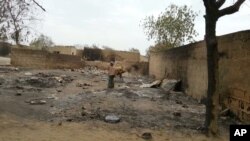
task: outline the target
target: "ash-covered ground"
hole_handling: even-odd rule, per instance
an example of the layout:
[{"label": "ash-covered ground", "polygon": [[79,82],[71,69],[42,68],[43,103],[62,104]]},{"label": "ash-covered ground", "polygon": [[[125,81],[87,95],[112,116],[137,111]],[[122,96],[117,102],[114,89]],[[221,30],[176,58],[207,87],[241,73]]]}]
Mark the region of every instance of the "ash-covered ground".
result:
[{"label": "ash-covered ground", "polygon": [[[39,70],[8,67],[0,67],[0,114],[2,118],[0,125],[0,139],[11,140],[15,140],[14,136],[10,136],[6,133],[13,125],[8,122],[9,117],[14,119],[20,123],[25,123],[30,121],[42,123],[50,125],[55,125],[57,129],[65,124],[87,125],[103,128],[110,128],[106,130],[129,133],[134,130],[148,130],[153,133],[159,131],[168,131],[188,134],[189,135],[202,135],[202,128],[205,118],[205,106],[189,96],[181,92],[168,91],[167,92],[160,88],[140,88],[142,84],[150,83],[153,81],[146,77],[136,76],[125,74],[123,79],[115,78],[115,89],[107,89],[107,74],[103,71],[93,68],[87,67],[84,69],[66,70]],[[220,128],[223,138],[228,138],[228,125],[234,121],[228,117],[224,117],[220,119]],[[119,119],[114,123],[109,123],[106,118],[109,114]],[[182,140],[190,140],[185,135]],[[32,126],[33,124],[27,123],[27,126]],[[140,134],[137,138],[141,139]],[[25,139],[25,136],[19,140]]]}]

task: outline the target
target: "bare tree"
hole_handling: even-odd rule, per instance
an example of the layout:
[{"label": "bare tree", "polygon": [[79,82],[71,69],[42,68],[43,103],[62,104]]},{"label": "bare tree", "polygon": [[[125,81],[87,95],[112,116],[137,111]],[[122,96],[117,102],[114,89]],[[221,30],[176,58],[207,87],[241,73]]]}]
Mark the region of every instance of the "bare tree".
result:
[{"label": "bare tree", "polygon": [[54,44],[51,38],[43,34],[41,34],[41,35],[32,41],[31,40],[30,47],[32,47],[38,49],[45,49],[49,47],[52,47]]},{"label": "bare tree", "polygon": [[38,3],[34,0],[1,0],[0,3],[0,30],[0,37],[4,39],[13,39],[17,45],[19,45],[21,41],[25,40],[27,36],[26,35],[30,34],[30,27],[28,26],[30,21],[36,20],[35,15],[36,11],[36,6],[37,6],[44,11],[46,10]]},{"label": "bare tree", "polygon": [[246,0],[237,0],[235,3],[228,7],[221,9],[221,8],[226,1],[227,0],[203,0],[206,11],[205,19],[206,29],[206,34],[205,36],[207,52],[208,77],[208,88],[207,95],[206,112],[205,127],[207,131],[208,135],[217,135],[218,131],[218,126],[217,122],[218,118],[219,96],[218,89],[218,81],[219,77],[218,66],[219,59],[218,50],[218,44],[216,36],[216,24],[218,19],[223,16],[232,14],[238,11],[240,7],[245,1]]}]

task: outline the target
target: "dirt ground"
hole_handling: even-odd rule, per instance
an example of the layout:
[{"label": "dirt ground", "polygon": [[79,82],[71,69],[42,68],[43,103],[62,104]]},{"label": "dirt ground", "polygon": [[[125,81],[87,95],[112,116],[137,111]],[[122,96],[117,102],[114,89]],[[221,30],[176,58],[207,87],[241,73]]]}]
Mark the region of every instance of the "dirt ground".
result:
[{"label": "dirt ground", "polygon": [[10,58],[6,57],[1,57],[0,55],[0,65],[10,65]]},{"label": "dirt ground", "polygon": [[[202,132],[201,128],[204,122],[205,106],[188,96],[180,92],[166,92],[159,88],[141,88],[140,85],[153,81],[145,77],[136,77],[125,73],[124,79],[116,78],[115,89],[106,89],[107,77],[105,72],[93,68],[89,68],[77,70],[40,70],[16,68],[7,66],[9,67],[0,67],[0,141],[70,141],[84,141],[101,140],[105,141],[116,140],[126,140],[137,141],[144,140],[142,133],[151,133],[153,141],[189,141],[196,140],[200,141],[213,140],[228,140],[228,125],[235,122],[227,116],[220,119],[220,136],[215,139],[207,138]],[[106,115],[114,115],[120,118],[119,123],[109,123],[105,121]]]}]

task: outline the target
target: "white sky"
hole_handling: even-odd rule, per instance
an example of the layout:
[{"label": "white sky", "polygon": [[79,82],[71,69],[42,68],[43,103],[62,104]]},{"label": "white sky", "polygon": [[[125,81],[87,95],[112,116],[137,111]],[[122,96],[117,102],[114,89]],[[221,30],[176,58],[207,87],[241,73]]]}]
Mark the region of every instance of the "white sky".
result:
[{"label": "white sky", "polygon": [[[90,45],[95,44],[100,46],[105,45],[118,50],[127,50],[133,47],[140,50],[141,54],[145,54],[145,50],[155,42],[153,41],[148,41],[146,36],[143,31],[143,29],[140,25],[140,21],[147,16],[153,15],[157,16],[161,12],[170,4],[184,5],[185,4],[192,7],[195,12],[196,10],[199,14],[195,22],[195,28],[199,34],[196,40],[202,40],[204,36],[205,26],[203,15],[204,15],[204,6],[202,0],[38,0],[47,12],[43,14],[44,16],[42,22],[37,25],[38,30],[42,33],[52,38],[55,43],[61,45],[89,44]],[[221,18],[218,23],[217,30],[217,35],[221,35],[242,30],[250,29],[250,0],[247,0],[246,4],[243,4],[239,12],[232,15]],[[231,4],[236,0],[227,0],[226,5]]]}]

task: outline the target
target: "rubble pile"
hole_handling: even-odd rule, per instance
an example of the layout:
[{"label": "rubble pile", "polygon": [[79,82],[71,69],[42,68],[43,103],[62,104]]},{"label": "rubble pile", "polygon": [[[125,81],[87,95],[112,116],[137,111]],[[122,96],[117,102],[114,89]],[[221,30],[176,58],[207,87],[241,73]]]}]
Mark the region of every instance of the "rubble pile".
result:
[{"label": "rubble pile", "polygon": [[168,79],[164,79],[162,80],[158,80],[151,82],[153,83],[147,84],[143,84],[139,87],[144,88],[161,88],[166,91],[171,91],[176,89],[177,83],[178,85],[181,81],[180,80]]},{"label": "rubble pile", "polygon": [[34,74],[27,72],[26,72],[24,76],[18,78],[16,81],[19,84],[23,84],[23,85],[27,84],[35,87],[48,88],[50,88],[60,86],[64,84],[72,82],[74,79],[69,76],[63,75],[58,76],[53,74],[49,74],[41,73]]},{"label": "rubble pile", "polygon": [[[175,129],[194,130],[203,125],[205,117],[205,106],[197,101],[181,92],[176,92],[175,90],[180,80],[165,79],[153,81],[152,79],[143,77],[124,75],[122,82],[119,77],[115,78],[115,89],[107,89],[107,76],[106,72],[95,67],[86,67],[82,69],[33,71],[31,70],[16,70],[10,71],[11,75],[0,74],[0,111],[8,112],[27,118],[34,118],[40,120],[49,121],[54,123],[59,121],[58,125],[63,125],[63,122],[83,122],[98,121],[97,123],[103,122],[105,124],[114,124],[114,126],[120,126],[127,125],[129,129],[134,128],[161,129]],[[153,138],[149,131],[139,135],[143,139],[149,140]]]},{"label": "rubble pile", "polygon": [[16,72],[20,70],[19,68],[13,67],[11,67],[7,66],[9,67],[4,66],[0,66],[0,73],[5,73]]},{"label": "rubble pile", "polygon": [[72,69],[69,71],[79,72],[86,75],[101,75],[106,73],[106,71],[104,70],[98,69],[97,67],[91,66],[87,66],[81,69]]}]

